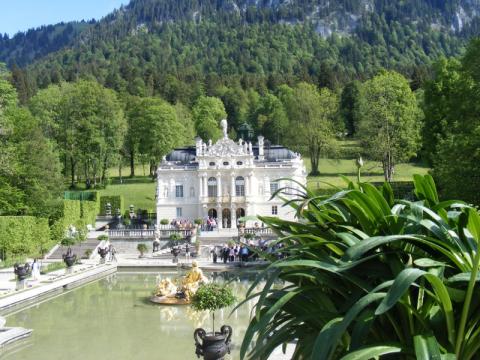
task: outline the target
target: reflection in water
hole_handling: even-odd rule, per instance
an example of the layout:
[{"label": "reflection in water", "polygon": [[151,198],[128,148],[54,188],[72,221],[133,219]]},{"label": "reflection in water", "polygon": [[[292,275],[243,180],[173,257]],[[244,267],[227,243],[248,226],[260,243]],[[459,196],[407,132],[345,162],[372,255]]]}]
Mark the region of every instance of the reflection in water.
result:
[{"label": "reflection in water", "polygon": [[[8,326],[18,326],[34,329],[32,337],[15,348],[6,349],[0,358],[17,360],[28,359],[52,359],[90,360],[97,359],[110,360],[178,359],[182,360],[196,359],[193,335],[194,328],[201,327],[211,331],[211,320],[208,313],[196,313],[188,306],[163,306],[150,303],[148,299],[154,289],[158,278],[183,276],[184,270],[152,274],[117,274],[109,277],[8,317]],[[230,324],[234,330],[233,341],[234,345],[232,355],[225,359],[238,359],[238,351],[247,326],[254,302],[250,301],[230,315],[231,308],[216,312],[217,324]],[[242,301],[256,273],[244,273],[240,274],[228,273],[206,273],[212,281],[229,283],[238,299]]]}]

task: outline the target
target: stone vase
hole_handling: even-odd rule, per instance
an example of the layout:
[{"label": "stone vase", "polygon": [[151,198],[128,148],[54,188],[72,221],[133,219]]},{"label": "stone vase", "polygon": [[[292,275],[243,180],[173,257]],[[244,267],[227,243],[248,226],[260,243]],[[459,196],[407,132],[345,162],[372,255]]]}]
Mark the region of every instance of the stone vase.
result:
[{"label": "stone vase", "polygon": [[230,354],[230,346],[232,333],[233,331],[231,327],[227,325],[221,326],[221,331],[214,334],[211,333],[207,334],[205,330],[200,328],[196,329],[194,333],[195,344],[196,348],[196,354],[199,358],[203,356],[204,360],[223,360],[226,354]]}]

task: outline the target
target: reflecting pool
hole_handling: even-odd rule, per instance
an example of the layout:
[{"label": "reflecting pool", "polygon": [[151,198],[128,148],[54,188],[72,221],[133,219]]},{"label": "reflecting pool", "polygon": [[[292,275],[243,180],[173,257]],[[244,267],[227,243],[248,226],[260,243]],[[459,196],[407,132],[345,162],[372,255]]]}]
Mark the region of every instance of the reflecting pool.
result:
[{"label": "reflecting pool", "polygon": [[[120,273],[90,284],[7,317],[7,325],[34,329],[32,337],[14,348],[6,349],[0,359],[31,360],[51,359],[90,360],[104,359],[118,360],[151,359],[180,360],[196,359],[193,335],[194,329],[200,326],[211,332],[211,319],[208,313],[196,313],[188,306],[164,306],[151,304],[148,300],[156,284],[158,273],[142,274],[124,274]],[[234,328],[232,355],[225,359],[238,359],[241,341],[247,327],[251,309],[254,304],[251,302],[244,305],[230,316],[231,308],[216,312],[215,328],[227,323]],[[240,278],[233,281],[231,285],[238,299],[242,299],[250,284],[248,274],[243,274]],[[234,275],[227,273],[206,273],[210,278],[220,282],[230,280]],[[160,276],[174,277],[180,275],[175,272],[162,272]]]}]

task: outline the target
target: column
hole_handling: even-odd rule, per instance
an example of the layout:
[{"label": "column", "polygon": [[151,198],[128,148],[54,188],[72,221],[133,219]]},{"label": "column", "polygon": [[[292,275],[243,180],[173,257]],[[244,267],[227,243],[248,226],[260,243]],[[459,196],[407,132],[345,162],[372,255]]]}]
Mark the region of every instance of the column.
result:
[{"label": "column", "polygon": [[217,197],[220,198],[221,198],[222,194],[222,183],[221,179],[222,181],[221,175],[219,172],[217,175]]},{"label": "column", "polygon": [[203,182],[204,180],[203,176],[201,176],[200,175],[199,180],[198,195],[200,201],[201,199],[204,195],[203,194]]},{"label": "column", "polygon": [[232,205],[230,209],[231,215],[231,227],[232,229],[236,229],[237,227],[236,221],[237,223],[236,214],[236,206]]},{"label": "column", "polygon": [[235,174],[231,174],[231,198],[235,197],[236,196],[235,179]]},{"label": "column", "polygon": [[222,208],[218,203],[217,206],[217,223],[218,229],[223,229],[223,219]]},{"label": "column", "polygon": [[203,195],[204,197],[208,197],[208,177],[205,173],[203,176]]}]

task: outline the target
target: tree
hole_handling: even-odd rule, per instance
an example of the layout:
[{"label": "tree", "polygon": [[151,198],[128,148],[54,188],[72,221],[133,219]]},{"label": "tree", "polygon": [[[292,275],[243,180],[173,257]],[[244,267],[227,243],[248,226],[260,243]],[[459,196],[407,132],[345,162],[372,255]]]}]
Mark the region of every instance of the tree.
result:
[{"label": "tree", "polygon": [[410,88],[407,80],[400,74],[393,72],[383,72],[362,85],[359,107],[359,121],[358,134],[367,156],[382,163],[385,180],[391,182],[393,178],[395,165],[402,161],[406,161],[415,155],[420,146],[421,112],[418,107],[416,98]]},{"label": "tree", "polygon": [[155,174],[155,169],[157,165],[162,159],[166,155],[175,147],[180,145],[185,139],[185,127],[178,121],[177,114],[177,109],[163,100],[158,98],[143,98],[138,101],[131,110],[129,115],[134,123],[136,133],[140,135],[142,140],[138,145],[138,151],[140,155],[150,163],[150,174],[153,178]]},{"label": "tree", "polygon": [[289,120],[283,105],[281,101],[273,94],[268,94],[261,98],[256,118],[256,131],[261,133],[269,139],[279,144],[284,137],[288,128]]},{"label": "tree", "polygon": [[358,101],[360,89],[360,84],[357,80],[347,84],[342,91],[340,99],[340,114],[345,126],[346,131],[349,136],[354,136],[358,125],[358,117],[357,115]]},{"label": "tree", "polygon": [[425,121],[422,133],[422,157],[428,164],[432,165],[436,156],[438,142],[445,138],[449,129],[459,118],[459,113],[463,109],[458,106],[462,99],[463,79],[461,75],[461,63],[456,59],[442,59],[433,65],[433,78],[425,84],[423,108],[425,116]]},{"label": "tree", "polygon": [[50,203],[58,197],[62,190],[63,180],[61,176],[60,167],[58,156],[52,144],[44,135],[38,120],[26,109],[17,107],[16,91],[4,80],[0,80],[0,104],[3,130],[0,136],[0,206],[2,215],[17,215],[22,214],[37,215],[47,217],[49,213]]},{"label": "tree", "polygon": [[195,123],[195,128],[198,136],[202,138],[206,142],[210,140],[215,141],[221,138],[222,132],[219,126],[219,122],[226,117],[226,112],[222,102],[219,98],[211,97],[201,96],[192,109],[193,119]]},{"label": "tree", "polygon": [[[432,155],[433,165],[433,173],[444,195],[457,197],[475,204],[480,204],[480,197],[477,186],[480,182],[480,154],[478,150],[480,146],[480,121],[478,104],[480,99],[480,41],[476,39],[470,43],[459,67],[455,66],[446,69],[442,77],[445,79],[443,91],[434,92],[430,90],[430,96],[425,99],[427,109],[434,109],[437,104],[439,109],[437,113],[430,110],[429,114],[438,115],[433,121],[441,121],[439,126],[433,129],[438,133],[435,149],[436,153]],[[459,65],[455,61],[454,65]]]},{"label": "tree", "polygon": [[318,91],[314,85],[304,83],[300,83],[294,89],[290,96],[285,99],[287,112],[290,120],[290,128],[289,139],[287,142],[305,152],[309,155],[311,163],[311,175],[319,175],[318,169],[320,156],[324,156],[330,151],[335,149],[336,141],[334,131],[334,120],[338,111],[338,100],[336,95],[330,90],[325,88]]},{"label": "tree", "polygon": [[95,185],[99,176],[104,180],[109,161],[118,154],[122,146],[126,128],[126,124],[122,108],[114,91],[104,88],[96,82],[82,80],[67,88],[62,98],[60,120],[60,133],[57,142],[62,148],[70,164],[71,186],[75,187],[75,178],[78,164],[82,164],[86,181]]}]

